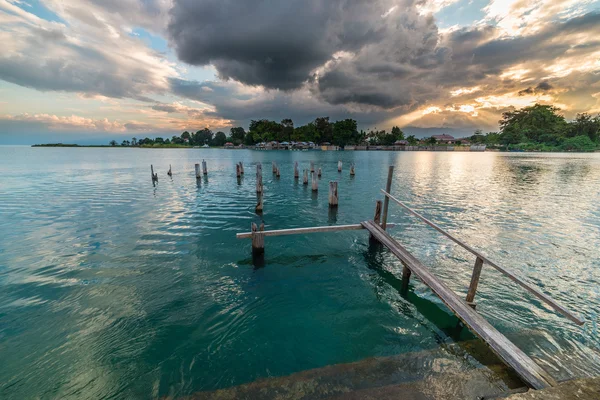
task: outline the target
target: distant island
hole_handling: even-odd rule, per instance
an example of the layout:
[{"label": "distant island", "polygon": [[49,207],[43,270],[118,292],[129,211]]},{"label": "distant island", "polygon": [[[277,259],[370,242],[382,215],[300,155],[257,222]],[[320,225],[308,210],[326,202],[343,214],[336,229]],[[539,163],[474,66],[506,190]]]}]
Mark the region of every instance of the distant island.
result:
[{"label": "distant island", "polygon": [[323,144],[342,147],[351,146],[391,146],[398,143],[411,146],[468,145],[484,145],[488,148],[503,151],[571,151],[587,152],[600,150],[600,115],[595,116],[585,113],[578,114],[574,121],[568,121],[560,113],[560,109],[550,105],[535,105],[512,111],[504,112],[500,121],[500,131],[484,133],[477,129],[472,136],[456,139],[448,135],[437,135],[427,138],[419,139],[412,135],[406,136],[398,126],[393,127],[390,132],[383,130],[358,131],[356,120],[347,119],[330,122],[329,117],[320,117],[305,125],[295,127],[292,119],[284,119],[280,122],[264,119],[252,120],[247,131],[242,127],[232,127],[228,135],[221,131],[215,133],[206,127],[194,133],[186,131],[180,135],[165,139],[161,137],[125,140],[119,143],[113,139],[108,145],[95,145],[85,146],[73,144],[39,144],[32,147],[121,147],[166,148],[219,147],[254,146],[258,144],[271,142],[286,143],[294,142]]}]

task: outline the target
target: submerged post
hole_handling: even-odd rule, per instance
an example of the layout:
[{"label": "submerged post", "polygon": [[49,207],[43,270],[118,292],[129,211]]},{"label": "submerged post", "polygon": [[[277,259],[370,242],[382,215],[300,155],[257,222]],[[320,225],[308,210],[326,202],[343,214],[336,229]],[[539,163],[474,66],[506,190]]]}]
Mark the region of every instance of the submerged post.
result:
[{"label": "submerged post", "polygon": [[295,179],[299,179],[299,172],[298,167],[298,163],[296,160],[294,167],[294,177]]},{"label": "submerged post", "polygon": [[355,167],[354,163],[352,163],[350,169],[350,176],[354,176],[355,174]]},{"label": "submerged post", "polygon": [[202,161],[202,166],[203,174],[206,175],[207,175],[207,164],[205,160]]},{"label": "submerged post", "polygon": [[170,163],[169,165],[169,172],[168,170],[167,175],[171,177],[172,175],[172,168]]},{"label": "submerged post", "polygon": [[201,177],[200,168],[200,164],[196,163],[195,166],[195,173],[196,179],[200,179]]},{"label": "submerged post", "polygon": [[272,161],[272,171],[274,175],[276,172],[276,165],[275,161]]},{"label": "submerged post", "polygon": [[338,172],[342,172],[342,162],[340,159],[338,162]]},{"label": "submerged post", "polygon": [[279,178],[280,178],[280,169],[277,165],[276,167],[276,177]]},{"label": "submerged post", "polygon": [[409,287],[409,283],[412,272],[411,271],[403,261],[402,285],[401,290],[401,294],[406,294],[408,290]]},{"label": "submerged post", "polygon": [[237,178],[241,178],[241,173],[240,164],[236,164],[236,174]]},{"label": "submerged post", "polygon": [[264,234],[262,233],[264,230],[264,223],[261,224],[260,228],[255,224],[257,223],[252,223],[251,227],[252,235],[252,252],[254,256],[261,255],[264,253]]},{"label": "submerged post", "polygon": [[329,181],[329,206],[332,207],[337,207],[338,205],[338,182],[333,181]]},{"label": "submerged post", "polygon": [[316,192],[317,190],[318,192],[318,182],[316,176],[315,172],[311,173],[312,183],[312,191]]},{"label": "submerged post", "polygon": [[319,178],[322,176],[322,172],[321,168],[318,168],[318,172],[317,174]]},{"label": "submerged post", "polygon": [[303,176],[303,183],[304,185],[308,185],[308,170],[306,169],[304,169]]},{"label": "submerged post", "polygon": [[257,193],[258,202],[255,208],[256,213],[262,213],[263,209],[263,193],[261,192],[262,193]]},{"label": "submerged post", "polygon": [[474,300],[476,293],[484,261],[479,257],[477,257],[474,267],[470,285],[469,288],[468,293],[466,297],[466,302],[473,308],[475,308]]},{"label": "submerged post", "polygon": [[312,161],[310,161],[310,172],[313,173],[315,172],[314,166],[314,162]]},{"label": "submerged post", "polygon": [[151,166],[151,178],[153,183],[156,182],[158,182],[158,174],[156,173],[154,173],[153,166],[152,164]]},{"label": "submerged post", "polygon": [[243,175],[244,174],[244,170],[243,163],[241,162],[239,162],[240,169],[240,173]]},{"label": "submerged post", "polygon": [[262,193],[263,189],[262,174],[262,167],[260,163],[258,163],[256,167],[257,168],[256,175],[256,192],[258,193]]},{"label": "submerged post", "polygon": [[[381,225],[383,230],[385,230],[387,225],[387,219],[389,203],[389,197],[385,195],[384,200],[382,221]],[[394,166],[389,166],[388,173],[388,175],[386,187],[386,192],[390,194],[392,181]]]}]

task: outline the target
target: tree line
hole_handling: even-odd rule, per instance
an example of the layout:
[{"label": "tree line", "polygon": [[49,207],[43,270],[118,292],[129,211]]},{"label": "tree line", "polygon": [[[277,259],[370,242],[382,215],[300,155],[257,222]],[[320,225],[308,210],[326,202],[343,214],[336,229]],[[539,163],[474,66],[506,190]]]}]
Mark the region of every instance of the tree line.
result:
[{"label": "tree line", "polygon": [[[214,146],[224,146],[228,141],[236,146],[243,144],[249,146],[262,142],[276,141],[281,142],[313,142],[318,144],[327,143],[340,146],[353,145],[368,143],[374,145],[390,145],[399,140],[406,140],[413,145],[419,141],[413,135],[406,137],[400,128],[396,126],[389,131],[383,130],[358,131],[356,120],[348,119],[330,122],[329,117],[319,117],[305,125],[295,126],[292,119],[284,119],[280,122],[265,119],[251,120],[248,131],[241,127],[231,127],[228,135],[221,131],[215,133],[207,128],[194,132],[185,131],[179,136],[174,136],[167,138],[158,137],[154,139],[149,138],[125,140],[119,145],[124,146],[201,146],[205,145]],[[110,142],[110,146],[119,146],[114,140]]]},{"label": "tree line", "polygon": [[[317,144],[330,143],[337,146],[356,145],[391,145],[400,140],[405,140],[408,145],[416,145],[420,143],[433,144],[437,143],[434,138],[419,140],[414,135],[406,136],[402,130],[396,126],[389,131],[383,130],[358,131],[356,119],[346,119],[330,122],[329,117],[320,117],[304,125],[295,126],[291,118],[284,119],[280,122],[266,119],[252,120],[247,131],[242,127],[231,127],[228,134],[221,131],[215,133],[207,128],[194,132],[185,131],[179,136],[164,139],[163,137],[126,140],[122,141],[121,146],[172,146],[176,147],[193,146],[224,146],[228,141],[237,146],[243,144],[249,146],[262,142],[313,142]],[[537,150],[546,151],[590,151],[600,148],[600,115],[595,116],[585,113],[578,114],[574,121],[566,121],[559,108],[549,105],[535,105],[516,110],[504,112],[499,123],[501,131],[484,133],[480,129],[468,138],[472,143],[507,149]],[[117,147],[117,142],[113,140],[110,144]]]},{"label": "tree line", "polygon": [[469,139],[474,143],[486,144],[491,147],[498,147],[508,149],[535,150],[544,151],[592,151],[600,148],[600,115],[593,116],[587,113],[579,113],[573,121],[567,121],[556,106],[535,104],[535,105],[512,111],[504,112],[499,122],[500,132],[490,132],[485,134],[479,129]]}]

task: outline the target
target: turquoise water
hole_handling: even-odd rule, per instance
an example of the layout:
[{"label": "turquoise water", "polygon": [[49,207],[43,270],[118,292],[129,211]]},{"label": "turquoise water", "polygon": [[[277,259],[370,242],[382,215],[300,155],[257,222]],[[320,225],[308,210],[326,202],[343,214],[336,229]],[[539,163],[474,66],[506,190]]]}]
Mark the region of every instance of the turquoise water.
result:
[{"label": "turquoise water", "polygon": [[[392,193],[499,263],[514,270],[588,320],[582,328],[570,323],[495,271],[485,266],[477,299],[479,312],[559,379],[600,374],[600,341],[598,334],[600,303],[600,154],[532,154],[396,152],[261,152],[238,150],[170,149],[90,149],[0,147],[0,392],[2,399],[53,398],[69,399],[148,398],[229,387],[262,378],[361,359],[431,349],[469,336],[456,334],[456,321],[427,287],[413,278],[409,297],[399,295],[400,263],[387,253],[372,251],[364,231],[266,238],[265,267],[253,267],[249,240],[237,240],[234,234],[249,231],[251,223],[263,221],[268,229],[355,223],[372,218],[375,203],[386,180],[388,164],[396,167]],[[455,291],[466,294],[474,257],[391,204],[389,221],[399,225],[391,232]],[[311,159],[324,170],[318,195],[293,179],[293,162],[306,169]],[[265,193],[262,219],[253,212],[256,199],[254,174],[256,162],[263,162]],[[340,205],[336,214],[328,212],[327,181],[339,180]],[[204,158],[210,173],[198,186],[192,170]],[[241,182],[236,181],[234,164],[243,160],[246,173]],[[271,160],[279,162],[281,179],[271,175]],[[150,179],[150,163],[160,175],[156,188]],[[356,177],[348,176],[349,162],[356,163]],[[337,159],[344,160],[344,173],[337,174]],[[465,369],[475,366],[476,360],[464,359]],[[174,172],[171,180],[166,174],[170,163]]]}]

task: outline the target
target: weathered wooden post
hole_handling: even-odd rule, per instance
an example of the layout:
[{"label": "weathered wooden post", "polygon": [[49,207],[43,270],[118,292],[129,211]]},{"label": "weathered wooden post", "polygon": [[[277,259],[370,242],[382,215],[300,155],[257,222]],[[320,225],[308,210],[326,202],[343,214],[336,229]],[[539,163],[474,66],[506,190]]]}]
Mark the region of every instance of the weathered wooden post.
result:
[{"label": "weathered wooden post", "polygon": [[237,178],[241,178],[241,173],[240,164],[236,164],[236,174]]},{"label": "weathered wooden post", "polygon": [[280,169],[277,165],[276,170],[276,177],[279,178],[280,178]]},{"label": "weathered wooden post", "polygon": [[260,163],[257,164],[256,179],[256,192],[258,193],[262,193],[263,189],[262,174],[262,167]]},{"label": "weathered wooden post", "polygon": [[354,163],[352,163],[350,169],[350,176],[354,176],[355,174],[355,167]]},{"label": "weathered wooden post", "polygon": [[294,177],[296,180],[299,179],[299,172],[298,167],[298,163],[296,160],[294,167]]},{"label": "weathered wooden post", "polygon": [[[376,205],[374,217],[373,222],[374,220],[375,224],[380,225],[381,216],[382,204],[381,200],[376,200]],[[370,235],[370,241],[376,241],[378,242],[376,238],[371,234]]]},{"label": "weathered wooden post", "polygon": [[276,162],[274,161],[272,161],[272,171],[274,175],[276,173],[277,165],[276,167]]},{"label": "weathered wooden post", "polygon": [[308,170],[306,169],[304,169],[303,176],[303,183],[304,185],[308,185]]},{"label": "weathered wooden post", "polygon": [[316,176],[317,175],[313,172],[311,173],[312,183],[312,191],[314,192],[318,191],[318,182]]},{"label": "weathered wooden post", "polygon": [[158,174],[156,173],[154,173],[153,166],[152,164],[151,166],[151,178],[153,183],[156,182],[158,182]]},{"label": "weathered wooden post", "polygon": [[257,194],[258,201],[256,206],[255,209],[256,213],[260,213],[259,214],[263,212],[263,194],[262,192]]},{"label": "weathered wooden post", "polygon": [[262,233],[264,230],[264,223],[260,224],[260,228],[255,224],[257,223],[252,223],[251,227],[252,237],[252,250],[253,256],[258,256],[264,254],[264,234]]},{"label": "weathered wooden post", "polygon": [[312,161],[310,161],[310,172],[313,173],[315,172],[314,166],[314,162]]},{"label": "weathered wooden post", "polygon": [[239,162],[241,176],[242,175],[244,174],[244,170],[243,163],[241,162]]},{"label": "weathered wooden post", "polygon": [[201,177],[200,168],[200,164],[196,163],[195,166],[195,173],[196,179],[200,179]]},{"label": "weathered wooden post", "polygon": [[322,176],[322,172],[321,168],[318,168],[318,174],[317,174],[319,178]]},{"label": "weathered wooden post", "polygon": [[[386,230],[387,223],[387,219],[389,203],[389,197],[386,195],[384,198],[384,200],[382,222],[381,226],[383,230]],[[388,175],[386,187],[386,192],[390,194],[393,175],[394,166],[389,166],[388,173]]]},{"label": "weathered wooden post", "polygon": [[202,161],[202,166],[203,174],[206,175],[207,175],[207,164],[205,160]]},{"label": "weathered wooden post", "polygon": [[170,163],[169,166],[169,171],[167,173],[168,176],[172,177],[172,168]]},{"label": "weathered wooden post", "polygon": [[477,257],[474,267],[470,285],[469,288],[468,293],[466,297],[466,302],[473,308],[477,307],[474,301],[482,269],[483,264],[483,260],[479,257]]},{"label": "weathered wooden post", "polygon": [[411,270],[403,263],[402,283],[401,292],[402,294],[406,294],[408,291],[410,278],[412,274]]},{"label": "weathered wooden post", "polygon": [[338,162],[338,172],[342,172],[342,162],[340,159]]},{"label": "weathered wooden post", "polygon": [[329,184],[329,206],[332,207],[337,207],[338,205],[338,182],[334,181],[330,181]]}]

